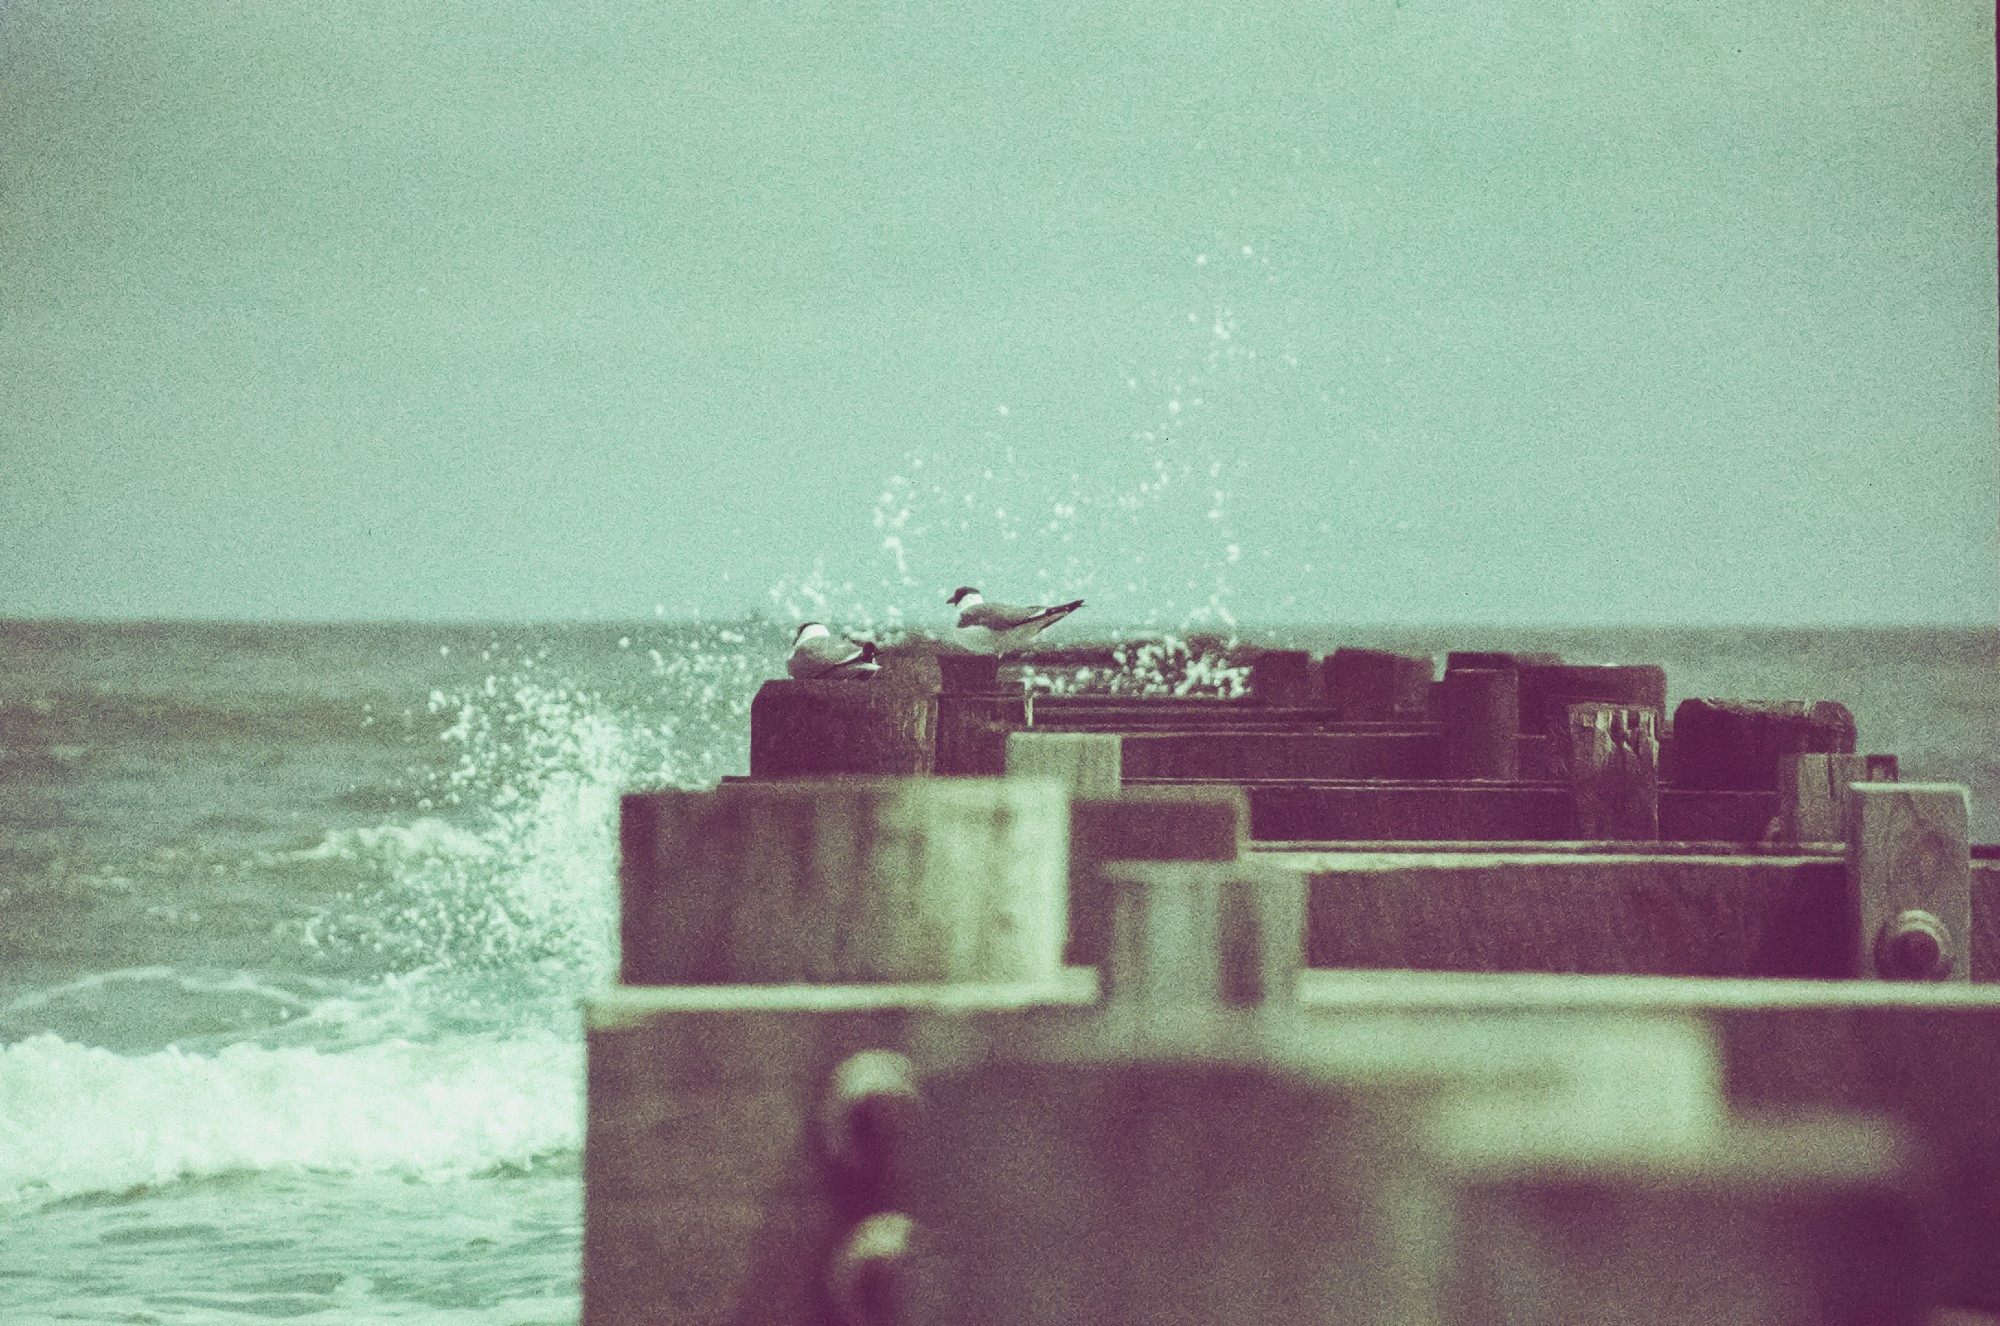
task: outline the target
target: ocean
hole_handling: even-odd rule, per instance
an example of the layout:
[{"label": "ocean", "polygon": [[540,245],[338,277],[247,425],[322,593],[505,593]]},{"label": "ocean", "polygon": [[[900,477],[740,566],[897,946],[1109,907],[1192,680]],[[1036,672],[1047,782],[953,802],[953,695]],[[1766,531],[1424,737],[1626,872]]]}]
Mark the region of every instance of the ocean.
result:
[{"label": "ocean", "polygon": [[[572,1326],[578,1317],[583,1056],[578,1003],[616,971],[615,820],[618,793],[637,786],[702,786],[747,767],[749,702],[761,680],[780,674],[789,628],[766,623],[521,626],[0,623],[0,1322],[39,1323],[444,1323],[467,1326]],[[1311,631],[1283,633],[1302,645],[1554,649],[1573,662],[1661,662],[1678,697],[1842,699],[1857,712],[1862,750],[1898,753],[1905,777],[1969,783],[1975,842],[2000,841],[2000,633],[1992,630]]]}]

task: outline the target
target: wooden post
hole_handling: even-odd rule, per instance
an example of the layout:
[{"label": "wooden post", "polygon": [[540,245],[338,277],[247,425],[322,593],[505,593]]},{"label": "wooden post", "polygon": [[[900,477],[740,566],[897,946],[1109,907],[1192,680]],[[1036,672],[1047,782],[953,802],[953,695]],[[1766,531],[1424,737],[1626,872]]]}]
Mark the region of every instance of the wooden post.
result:
[{"label": "wooden post", "polygon": [[1071,805],[1069,891],[1069,927],[1064,961],[1079,965],[1103,964],[1110,945],[1112,903],[1103,871],[1107,862],[1145,860],[1234,861],[1248,829],[1247,801],[1240,789],[1215,787],[1195,789],[1133,789],[1105,799],[1079,797]]},{"label": "wooden post", "polygon": [[1587,839],[1657,839],[1659,835],[1659,806],[1657,710],[1596,703],[1580,703],[1570,706],[1569,774],[1575,835]]},{"label": "wooden post", "polygon": [[946,691],[936,696],[937,730],[934,772],[940,775],[989,777],[1005,774],[1009,736],[1029,725],[1030,699],[1021,693],[975,693]]},{"label": "wooden post", "polygon": [[1411,1157],[1409,1089],[1333,1080],[1266,1059],[1134,1061],[1117,1055],[1052,1061],[1029,1058],[1002,1045],[987,1061],[924,1076],[925,1112],[911,1160],[911,1232],[904,1284],[907,1326],[1227,1326],[1338,1321],[1353,1326],[1414,1326],[1431,1321],[1443,1252],[1431,1188]]},{"label": "wooden post", "polygon": [[868,1314],[893,1293],[907,1130],[913,1127],[916,1086],[900,1070],[921,1026],[931,1019],[961,1017],[974,1010],[1001,1017],[1086,1009],[1095,994],[1088,981],[1057,986],[619,987],[586,1001],[588,1119],[584,1147],[583,1326],[740,1326],[744,1323],[843,1326],[842,1310]]},{"label": "wooden post", "polygon": [[1485,651],[1453,651],[1446,653],[1445,675],[1462,670],[1517,670],[1522,666],[1557,665],[1563,663],[1560,654],[1550,652]]},{"label": "wooden post", "polygon": [[1066,909],[1068,794],[1061,784],[1034,778],[729,783],[711,792],[655,792],[626,796],[622,822],[623,977],[626,984],[1028,980],[1050,976],[1059,968]]},{"label": "wooden post", "polygon": [[751,708],[750,773],[755,778],[815,777],[846,774],[895,775],[932,773],[936,755],[937,696],[934,691],[895,683],[887,670],[877,678],[857,680],[770,680],[761,685]]},{"label": "wooden post", "polygon": [[1112,947],[1100,974],[1106,1007],[1128,1006],[1150,1015],[1205,1015],[1221,1008],[1282,1010],[1293,1005],[1304,957],[1305,883],[1302,875],[1245,859],[1232,862],[1117,862],[1105,868],[1113,899]]},{"label": "wooden post", "polygon": [[1778,841],[1790,843],[1844,841],[1849,785],[1872,780],[1866,756],[1822,753],[1787,754],[1780,757],[1778,768]]},{"label": "wooden post", "polygon": [[1569,707],[1576,703],[1593,702],[1630,707],[1648,707],[1665,714],[1666,681],[1663,668],[1653,665],[1522,664],[1519,668],[1519,714],[1523,733],[1549,732],[1562,739],[1568,724]]},{"label": "wooden post", "polygon": [[1970,982],[1971,886],[1967,791],[1958,785],[1904,783],[1886,784],[1854,783],[1849,789],[1848,840],[1848,877],[1857,908],[1858,969],[1861,975],[1897,980]]},{"label": "wooden post", "polygon": [[1388,721],[1400,718],[1421,720],[1427,715],[1434,664],[1432,658],[1403,656],[1378,650],[1341,648],[1324,661],[1327,695],[1338,718],[1343,721]]},{"label": "wooden post", "polygon": [[1458,1217],[1455,1261],[1444,1319],[1509,1326],[1600,1326],[1608,1322],[1643,1322],[1650,1326],[1759,1326],[1779,1322],[1922,1326],[1929,1321],[1929,1258],[1909,1185],[1906,1151],[1895,1131],[1871,1122],[1820,1119],[1732,1124],[1703,1146],[1669,1147],[1643,1141],[1613,1153],[1579,1153],[1569,1136],[1514,1136],[1502,1151],[1472,1159],[1445,1158]]},{"label": "wooden post", "polygon": [[1251,662],[1250,699],[1258,705],[1302,708],[1310,707],[1320,702],[1317,671],[1309,651],[1272,649],[1259,652]]},{"label": "wooden post", "polygon": [[1447,773],[1456,780],[1486,779],[1513,780],[1519,775],[1518,673],[1512,668],[1448,671],[1441,685],[1446,727]]},{"label": "wooden post", "polygon": [[1690,698],[1682,701],[1675,709],[1673,721],[1673,783],[1690,788],[1766,790],[1778,788],[1780,763],[1788,755],[1811,753],[1853,754],[1856,742],[1855,719],[1843,704],[1821,701],[1741,702]]},{"label": "wooden post", "polygon": [[1095,798],[1115,798],[1122,788],[1122,742],[1119,734],[1048,731],[1015,731],[1006,736],[1006,771],[1009,776],[1052,778],[1070,789],[1072,796]]}]

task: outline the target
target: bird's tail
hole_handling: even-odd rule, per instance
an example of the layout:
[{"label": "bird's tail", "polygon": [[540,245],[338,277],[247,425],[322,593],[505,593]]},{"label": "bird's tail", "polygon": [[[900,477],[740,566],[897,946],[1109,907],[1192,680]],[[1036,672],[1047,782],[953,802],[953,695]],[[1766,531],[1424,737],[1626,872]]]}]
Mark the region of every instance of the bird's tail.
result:
[{"label": "bird's tail", "polygon": [[1048,608],[1043,614],[1046,619],[1053,620],[1065,616],[1083,606],[1085,600],[1080,599]]}]

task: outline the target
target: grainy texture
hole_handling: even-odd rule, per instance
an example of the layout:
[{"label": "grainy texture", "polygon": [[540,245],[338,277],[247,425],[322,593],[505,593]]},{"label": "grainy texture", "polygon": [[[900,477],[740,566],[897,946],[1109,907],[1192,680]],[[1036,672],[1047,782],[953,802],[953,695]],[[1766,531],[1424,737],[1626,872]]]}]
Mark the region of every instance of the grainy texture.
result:
[{"label": "grainy texture", "polygon": [[925,1116],[912,1160],[912,1232],[906,1319],[910,1326],[1233,1326],[1237,1323],[1330,1321],[1379,1326],[1426,1320],[1443,1233],[1412,1218],[1425,1207],[1390,1096],[1253,1064],[999,1061],[927,1078]]},{"label": "grainy texture", "polygon": [[1448,670],[1439,687],[1440,716],[1446,728],[1445,774],[1452,779],[1489,779],[1507,781],[1520,777],[1519,684],[1517,671],[1507,668]]},{"label": "grainy texture", "polygon": [[1671,781],[1681,787],[1762,790],[1777,789],[1780,763],[1786,756],[1804,753],[1853,754],[1857,733],[1853,716],[1842,704],[1828,701],[1743,702],[1692,698],[1683,700],[1674,710]]},{"label": "grainy texture", "polygon": [[1242,731],[1187,733],[1128,733],[1124,744],[1123,771],[1128,778],[1270,779],[1276,778],[1361,779],[1435,779],[1445,774],[1445,735],[1439,728],[1327,732]]},{"label": "grainy texture", "polygon": [[749,782],[726,784],[711,792],[646,792],[625,797],[621,835],[623,978],[626,984],[1033,979],[1059,967],[1066,908],[1065,876],[1069,854],[1067,791],[1056,782],[1022,778]]},{"label": "grainy texture", "polygon": [[1559,1136],[1518,1142],[1504,1157],[1465,1164],[1446,1156],[1457,1216],[1458,1250],[1446,1299],[1446,1320],[1494,1326],[1590,1326],[1629,1321],[1655,1326],[1760,1326],[1791,1322],[1822,1326],[1923,1326],[1931,1269],[1905,1173],[1904,1147],[1881,1125],[1813,1121],[1731,1124],[1703,1145],[1578,1154]]},{"label": "grainy texture", "polygon": [[1570,706],[1566,754],[1572,802],[1572,834],[1582,838],[1650,840],[1659,838],[1659,753],[1656,710],[1585,702]]},{"label": "grainy texture", "polygon": [[750,773],[754,778],[807,777],[843,774],[907,775],[932,773],[936,758],[937,694],[932,690],[892,683],[887,671],[869,680],[774,680],[763,683],[751,705]]},{"label": "grainy texture", "polygon": [[1309,651],[1272,649],[1259,652],[1251,662],[1250,699],[1258,705],[1302,708],[1315,706],[1321,693],[1319,672]]},{"label": "grainy texture", "polygon": [[1653,665],[1522,664],[1519,668],[1519,713],[1522,731],[1561,733],[1566,729],[1569,705],[1591,701],[1665,711],[1666,681],[1663,668]]},{"label": "grainy texture", "polygon": [[[1969,948],[1973,933],[1966,791],[1961,786],[1938,784],[1858,784],[1851,785],[1848,821],[1848,885],[1858,904],[1857,963],[1863,973],[1894,978],[1969,981],[1975,964]],[[1942,929],[1925,933],[1940,942],[1942,976],[1926,973],[1929,963],[1899,963],[1894,937],[1900,919],[1914,910],[1936,920]]]},{"label": "grainy texture", "polygon": [[1006,773],[1011,776],[1050,777],[1064,784],[1075,797],[1117,797],[1122,786],[1122,748],[1119,734],[1051,731],[1019,731],[1008,734],[1006,749]]},{"label": "grainy texture", "polygon": [[[1271,841],[1390,840],[1416,841],[1437,840],[1505,841],[1575,838],[1568,787],[1558,783],[1289,781],[1242,781],[1250,800],[1252,838]],[[1665,787],[1660,794],[1660,836],[1672,840],[1754,844],[1762,839],[1775,813],[1775,793],[1687,792]],[[1145,786],[1199,785],[1163,780]]]},{"label": "grainy texture", "polygon": [[1071,805],[1070,909],[1066,961],[1078,964],[1102,963],[1109,946],[1111,905],[1102,871],[1106,863],[1116,861],[1228,861],[1236,859],[1247,828],[1247,811],[1243,795],[1234,788],[1208,788],[1129,790],[1112,799],[1078,798]]},{"label": "grainy texture", "polygon": [[941,775],[974,776],[999,776],[1005,772],[1008,735],[1028,726],[1029,700],[1021,695],[945,691],[936,697],[936,753],[933,771]]},{"label": "grainy texture", "polygon": [[1382,721],[1399,718],[1422,719],[1429,711],[1429,691],[1435,668],[1433,660],[1368,649],[1342,648],[1327,657],[1324,663],[1326,696],[1341,719],[1349,721]]},{"label": "grainy texture", "polygon": [[1867,758],[1851,754],[1807,753],[1782,756],[1778,765],[1778,839],[1786,842],[1840,841],[1844,839],[1849,784],[1870,779]]},{"label": "grainy texture", "polygon": [[[1308,960],[1312,966],[1704,976],[1846,977],[1854,975],[1855,920],[1846,898],[1844,865],[1835,857],[1786,858],[1717,856],[1541,855],[1528,851],[1473,857],[1461,855],[1328,854],[1289,858],[1307,868]],[[1258,854],[1283,865],[1286,854]]]}]

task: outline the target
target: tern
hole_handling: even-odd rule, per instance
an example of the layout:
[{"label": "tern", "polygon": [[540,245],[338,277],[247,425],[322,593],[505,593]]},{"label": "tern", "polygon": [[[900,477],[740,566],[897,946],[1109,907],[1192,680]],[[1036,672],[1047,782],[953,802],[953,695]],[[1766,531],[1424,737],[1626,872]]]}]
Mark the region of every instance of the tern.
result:
[{"label": "tern", "polygon": [[787,672],[793,679],[844,679],[873,677],[880,669],[876,646],[871,642],[858,642],[832,635],[824,624],[809,621],[801,625],[795,634],[793,648],[787,662]]},{"label": "tern", "polygon": [[1083,606],[1081,599],[1054,606],[1018,606],[986,602],[976,587],[959,587],[946,601],[959,609],[956,634],[961,641],[978,652],[1001,654],[1023,647],[1051,625]]}]

